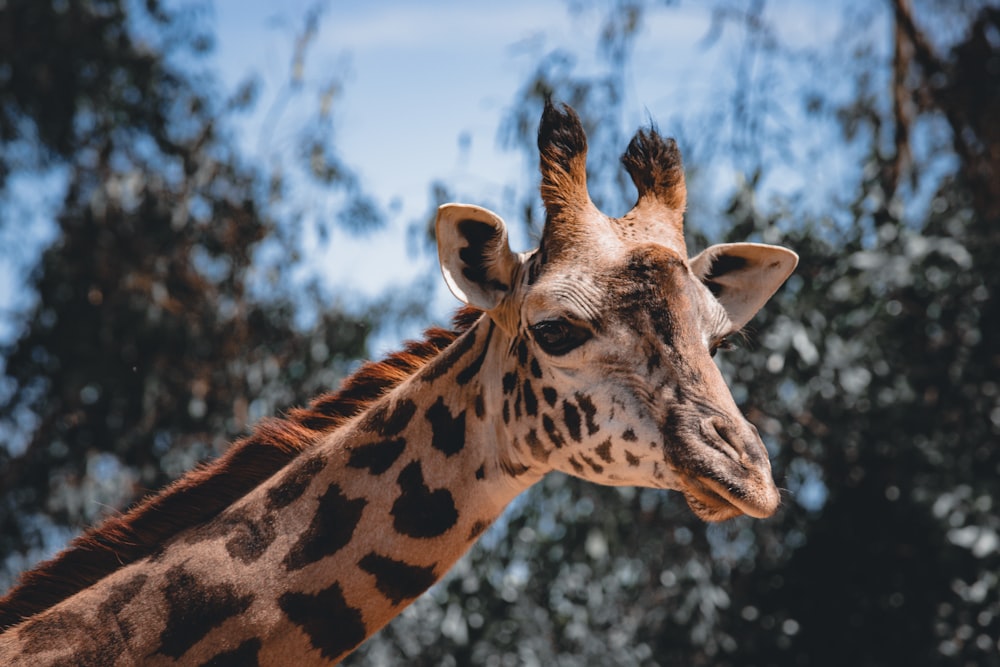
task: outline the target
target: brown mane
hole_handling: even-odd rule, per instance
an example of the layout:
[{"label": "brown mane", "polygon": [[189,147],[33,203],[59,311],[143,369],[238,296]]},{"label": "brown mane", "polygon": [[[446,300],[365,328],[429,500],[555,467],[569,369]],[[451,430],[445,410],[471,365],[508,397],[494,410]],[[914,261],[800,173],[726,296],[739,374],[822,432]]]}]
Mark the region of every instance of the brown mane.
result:
[{"label": "brown mane", "polygon": [[192,470],[157,493],[142,500],[123,515],[111,518],[74,539],[62,553],[22,574],[19,583],[0,599],[0,631],[57,604],[120,568],[155,552],[163,543],[187,528],[207,521],[261,483],[325,435],[333,431],[425,365],[478,320],[481,312],[465,307],[454,316],[453,329],[429,328],[421,341],[407,343],[403,349],[378,362],[368,362],[343,382],[338,391],[319,396],[306,408],[291,409],[285,417],[265,420],[257,424],[249,436],[235,442],[219,459]]}]

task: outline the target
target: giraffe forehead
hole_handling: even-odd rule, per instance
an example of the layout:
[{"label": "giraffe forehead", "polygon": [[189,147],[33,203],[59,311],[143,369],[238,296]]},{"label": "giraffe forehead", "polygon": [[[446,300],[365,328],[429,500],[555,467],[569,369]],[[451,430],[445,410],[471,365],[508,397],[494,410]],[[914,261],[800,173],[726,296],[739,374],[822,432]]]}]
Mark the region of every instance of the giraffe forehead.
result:
[{"label": "giraffe forehead", "polygon": [[690,282],[690,275],[685,259],[669,248],[656,244],[649,243],[634,247],[618,265],[609,284],[609,291],[615,300],[631,306],[636,301],[650,307],[675,302],[687,295]]},{"label": "giraffe forehead", "polygon": [[528,293],[523,310],[529,322],[550,317],[561,317],[567,315],[579,320],[596,322],[604,311],[607,292],[606,282],[601,275],[575,268],[570,268],[566,270],[549,274],[546,279]]},{"label": "giraffe forehead", "polygon": [[675,302],[689,300],[691,276],[684,258],[672,249],[655,243],[644,243],[631,246],[620,245],[601,255],[583,253],[578,258],[570,259],[565,256],[541,269],[541,277],[526,296],[525,305],[528,312],[550,311],[554,314],[563,309],[582,319],[595,321],[605,318],[622,309],[631,312],[644,309],[660,310]]}]

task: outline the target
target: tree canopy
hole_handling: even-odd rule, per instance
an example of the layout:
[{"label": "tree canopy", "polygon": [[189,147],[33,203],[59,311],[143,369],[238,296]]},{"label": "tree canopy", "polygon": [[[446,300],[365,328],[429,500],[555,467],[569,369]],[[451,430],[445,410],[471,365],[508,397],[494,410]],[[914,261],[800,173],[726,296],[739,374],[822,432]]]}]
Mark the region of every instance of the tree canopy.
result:
[{"label": "tree canopy", "polygon": [[[0,452],[0,552],[5,556],[0,581],[10,582],[11,576],[41,554],[51,552],[75,532],[221,451],[254,420],[300,402],[337,382],[351,362],[363,354],[369,326],[365,318],[324,306],[310,330],[296,328],[296,312],[320,294],[290,287],[296,249],[273,213],[282,196],[273,176],[243,163],[226,124],[227,115],[253,99],[250,89],[221,104],[209,78],[195,65],[180,67],[183,53],[195,64],[211,43],[196,14],[170,11],[153,1],[141,6],[118,1],[51,3],[13,0],[0,6],[0,195],[8,211],[20,209],[11,179],[40,179],[53,171],[62,177],[63,194],[53,219],[56,237],[27,278],[36,299],[19,324],[20,334],[3,350],[4,378],[0,393],[0,424],[5,435]],[[345,186],[360,194],[343,168],[339,178],[323,177],[330,189]],[[9,236],[21,222],[8,213],[0,222]],[[267,260],[267,246],[279,247],[280,264]],[[328,160],[311,160],[321,176]]]}]

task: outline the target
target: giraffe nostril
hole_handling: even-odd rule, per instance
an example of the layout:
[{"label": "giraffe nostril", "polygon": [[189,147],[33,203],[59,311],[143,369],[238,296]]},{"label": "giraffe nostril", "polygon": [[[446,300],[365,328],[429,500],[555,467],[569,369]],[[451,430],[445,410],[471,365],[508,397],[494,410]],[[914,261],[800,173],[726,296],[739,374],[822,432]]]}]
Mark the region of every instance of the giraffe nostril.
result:
[{"label": "giraffe nostril", "polygon": [[740,444],[743,440],[738,429],[734,427],[728,419],[720,416],[713,416],[702,420],[701,425],[702,434],[708,444],[734,461],[739,463],[743,458],[742,453],[744,449]]}]

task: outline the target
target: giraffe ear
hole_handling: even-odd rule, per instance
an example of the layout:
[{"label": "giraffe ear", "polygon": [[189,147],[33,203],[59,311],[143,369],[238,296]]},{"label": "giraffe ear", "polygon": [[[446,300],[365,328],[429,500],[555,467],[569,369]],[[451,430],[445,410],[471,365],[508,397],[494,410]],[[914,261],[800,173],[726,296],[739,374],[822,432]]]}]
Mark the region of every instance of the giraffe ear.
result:
[{"label": "giraffe ear", "polygon": [[726,310],[735,329],[742,328],[787,279],[798,263],[798,255],[790,250],[779,246],[751,243],[732,243],[711,246],[690,260],[690,267],[695,276],[705,284]]},{"label": "giraffe ear", "polygon": [[509,248],[506,226],[502,219],[492,212],[478,206],[457,204],[444,204],[437,209],[436,232],[439,258],[443,275],[452,293],[464,303],[486,310],[494,309],[509,291],[520,260]]}]

